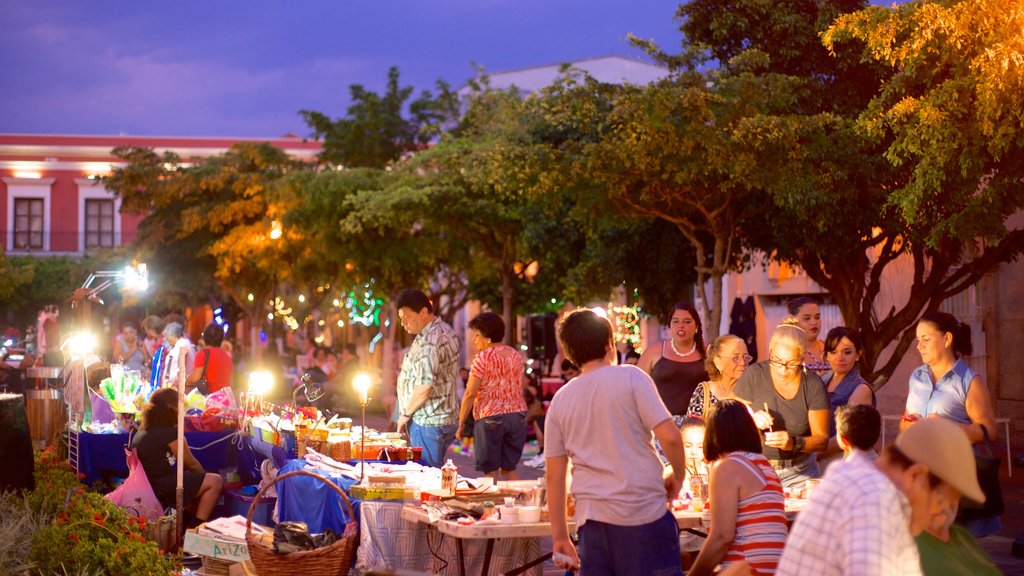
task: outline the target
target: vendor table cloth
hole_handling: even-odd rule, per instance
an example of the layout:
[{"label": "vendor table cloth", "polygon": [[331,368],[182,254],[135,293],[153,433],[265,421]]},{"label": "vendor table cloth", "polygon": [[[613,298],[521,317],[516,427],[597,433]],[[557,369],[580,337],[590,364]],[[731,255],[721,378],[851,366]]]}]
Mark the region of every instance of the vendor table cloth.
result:
[{"label": "vendor table cloth", "polygon": [[[364,501],[361,505],[362,520],[356,568],[363,572],[373,569],[402,569],[456,576],[460,574],[459,548],[461,543],[463,558],[462,564],[470,575],[479,573],[490,551],[489,574],[505,574],[541,558],[543,554],[538,536],[523,536],[493,537],[482,533],[457,537],[442,533],[437,527],[425,522],[403,519],[402,509],[406,506],[415,507],[415,504],[400,502]],[[543,565],[537,565],[521,573],[536,576],[543,576]],[[547,536],[550,532],[549,526],[543,531]],[[478,527],[477,532],[486,528]]]},{"label": "vendor table cloth", "polygon": [[[77,435],[79,451],[78,458],[78,472],[84,475],[82,482],[89,485],[101,480],[109,482],[114,478],[127,478],[128,471],[125,454],[125,447],[128,442],[129,434],[96,434],[72,431],[71,434]],[[219,432],[186,432],[185,438],[196,458],[208,472],[218,472],[222,470],[236,467],[239,463],[238,446],[228,439],[236,431],[223,431]]]}]

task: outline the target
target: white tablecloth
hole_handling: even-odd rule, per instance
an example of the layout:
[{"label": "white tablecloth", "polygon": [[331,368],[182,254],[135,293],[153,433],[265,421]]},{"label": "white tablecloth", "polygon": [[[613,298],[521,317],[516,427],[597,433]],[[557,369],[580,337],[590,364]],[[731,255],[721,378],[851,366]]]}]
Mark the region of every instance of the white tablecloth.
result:
[{"label": "white tablecloth", "polygon": [[[360,516],[361,520],[360,543],[357,555],[356,568],[362,572],[372,569],[404,569],[458,576],[459,566],[456,538],[442,534],[434,527],[428,524],[403,520],[401,514],[404,502],[369,501],[361,503]],[[489,574],[502,574],[538,558],[542,554],[539,537],[495,539]],[[462,539],[467,574],[479,575],[484,559],[486,539]],[[535,576],[543,576],[543,566],[536,566],[524,574]]]}]

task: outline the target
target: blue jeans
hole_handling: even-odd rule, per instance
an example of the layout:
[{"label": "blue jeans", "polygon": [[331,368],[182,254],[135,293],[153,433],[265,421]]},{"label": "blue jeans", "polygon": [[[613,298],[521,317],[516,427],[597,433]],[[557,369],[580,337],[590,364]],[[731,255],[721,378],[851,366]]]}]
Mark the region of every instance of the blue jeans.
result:
[{"label": "blue jeans", "polygon": [[410,445],[423,448],[422,460],[429,466],[439,468],[445,463],[445,458],[448,447],[453,442],[458,425],[454,424],[439,426],[422,426],[410,421],[408,426]]},{"label": "blue jeans", "polygon": [[486,473],[495,472],[499,470],[515,470],[522,454],[527,435],[527,428],[525,423],[526,411],[484,417],[474,423],[474,432],[476,463],[476,470]]},{"label": "blue jeans", "polygon": [[666,511],[665,515],[652,523],[636,526],[619,526],[588,519],[579,530],[580,541],[578,549],[581,563],[581,576],[620,575],[682,576],[679,543],[679,529],[672,513]]},{"label": "blue jeans", "polygon": [[807,479],[816,479],[820,477],[816,454],[811,454],[802,461],[795,465],[776,471],[781,483],[784,488],[803,488]]}]

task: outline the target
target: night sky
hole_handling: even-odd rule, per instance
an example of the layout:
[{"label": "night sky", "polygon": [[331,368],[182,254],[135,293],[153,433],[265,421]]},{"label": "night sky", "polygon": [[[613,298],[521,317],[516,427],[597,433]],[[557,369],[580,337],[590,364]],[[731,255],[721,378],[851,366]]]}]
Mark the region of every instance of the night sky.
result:
[{"label": "night sky", "polygon": [[345,114],[349,84],[358,83],[381,92],[389,66],[398,65],[404,85],[430,89],[439,77],[457,88],[473,75],[472,62],[494,72],[606,55],[643,56],[625,42],[628,32],[655,42],[675,53],[681,37],[673,18],[676,3],[650,0],[332,0],[220,0],[163,2],[87,0],[0,0],[0,71],[0,133],[269,137],[290,133],[309,135],[297,111],[312,108],[336,118]]}]

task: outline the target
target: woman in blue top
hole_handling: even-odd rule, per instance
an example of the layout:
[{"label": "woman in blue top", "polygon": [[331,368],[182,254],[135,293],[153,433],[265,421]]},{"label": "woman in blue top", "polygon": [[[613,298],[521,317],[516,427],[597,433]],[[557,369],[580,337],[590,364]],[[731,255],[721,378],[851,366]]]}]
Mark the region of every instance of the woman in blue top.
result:
[{"label": "woman in blue top", "polygon": [[835,411],[839,406],[867,404],[875,406],[875,399],[872,388],[860,374],[857,365],[862,349],[859,335],[845,326],[840,326],[829,331],[824,343],[825,356],[832,368],[821,377],[827,389],[830,406],[830,438],[836,435]]},{"label": "woman in blue top", "polygon": [[982,442],[984,438],[983,425],[991,439],[996,439],[997,435],[994,412],[990,396],[986,386],[964,359],[972,353],[971,332],[969,326],[960,322],[950,314],[942,312],[933,312],[924,315],[916,327],[917,348],[925,364],[914,370],[910,378],[906,411],[900,425],[901,431],[922,417],[941,416],[958,422],[972,443]]},{"label": "woman in blue top", "polygon": [[[950,314],[942,312],[932,312],[924,315],[916,327],[917,348],[925,364],[914,370],[910,378],[906,411],[900,423],[900,430],[906,429],[922,418],[943,417],[958,423],[973,445],[984,442],[986,432],[990,439],[997,439],[994,410],[987,387],[965,360],[973,351],[970,328]],[[977,538],[999,530],[1002,526],[998,516],[966,521],[966,528]]]}]

